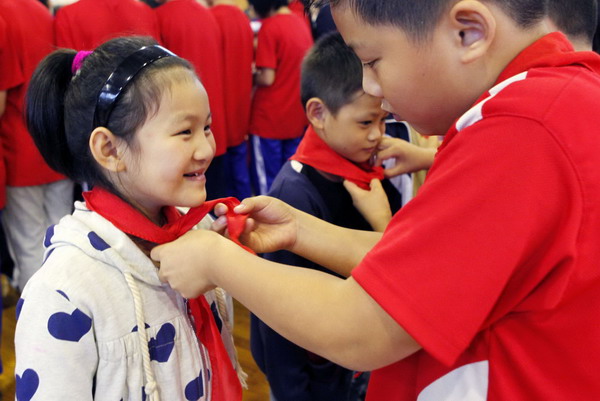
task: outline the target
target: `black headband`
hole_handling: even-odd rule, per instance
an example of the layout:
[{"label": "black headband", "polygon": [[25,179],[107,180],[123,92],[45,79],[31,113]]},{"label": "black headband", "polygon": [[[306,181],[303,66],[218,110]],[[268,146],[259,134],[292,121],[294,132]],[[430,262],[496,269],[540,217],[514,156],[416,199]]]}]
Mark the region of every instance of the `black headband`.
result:
[{"label": "black headband", "polygon": [[160,59],[166,57],[176,56],[175,54],[161,46],[155,45],[143,47],[125,58],[110,75],[99,93],[95,109],[94,120],[94,128],[101,126],[106,127],[111,114],[114,107],[126,87],[141,70],[147,66]]}]

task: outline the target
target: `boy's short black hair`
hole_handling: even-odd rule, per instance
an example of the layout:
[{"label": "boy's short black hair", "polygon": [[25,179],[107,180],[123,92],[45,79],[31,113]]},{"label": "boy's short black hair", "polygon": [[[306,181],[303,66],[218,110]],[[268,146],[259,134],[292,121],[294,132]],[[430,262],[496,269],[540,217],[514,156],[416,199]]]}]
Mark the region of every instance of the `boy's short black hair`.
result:
[{"label": "boy's short black hair", "polygon": [[338,32],[330,32],[319,38],[304,58],[301,69],[301,100],[305,107],[308,100],[315,97],[321,99],[330,112],[334,115],[345,105],[352,102],[358,92],[362,90],[362,64],[352,49],[347,46]]},{"label": "boy's short black hair", "polygon": [[[455,3],[449,0],[322,0],[304,0],[306,8],[317,7],[328,2],[334,8],[340,6],[347,7],[365,22],[372,25],[386,25],[395,26],[401,29],[412,39],[417,42],[428,39],[443,13]],[[499,7],[522,28],[527,28],[540,21],[546,14],[547,0],[483,0]]]},{"label": "boy's short black hair", "polygon": [[275,11],[280,8],[288,5],[288,0],[249,0],[249,3],[253,8],[256,13],[260,18],[264,18],[268,16],[271,11]]},{"label": "boy's short black hair", "polygon": [[592,44],[597,27],[598,8],[597,0],[548,0],[548,16],[557,27],[569,37],[575,37],[584,39]]}]

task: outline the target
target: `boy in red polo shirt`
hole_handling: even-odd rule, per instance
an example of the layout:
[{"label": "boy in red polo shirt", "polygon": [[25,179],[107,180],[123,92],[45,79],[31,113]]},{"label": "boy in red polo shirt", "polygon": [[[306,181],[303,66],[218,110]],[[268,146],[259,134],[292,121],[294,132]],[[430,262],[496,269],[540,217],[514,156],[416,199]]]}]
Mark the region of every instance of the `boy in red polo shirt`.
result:
[{"label": "boy in red polo shirt", "polygon": [[52,18],[47,8],[35,0],[22,0],[17,3],[10,1],[0,1],[0,15],[7,21],[5,38],[12,44],[12,55],[9,48],[5,48],[8,54],[2,54],[2,59],[16,61],[2,70],[4,84],[0,89],[5,90],[6,102],[5,110],[0,120],[0,134],[4,151],[4,159],[7,174],[6,203],[2,218],[8,244],[15,263],[15,269],[13,279],[17,287],[22,290],[28,280],[41,265],[43,257],[43,240],[46,229],[71,211],[73,200],[73,183],[62,175],[49,168],[39,153],[30,136],[23,117],[23,104],[28,82],[38,62],[53,50],[53,39]]},{"label": "boy in red polo shirt", "polygon": [[255,80],[257,88],[253,98],[250,125],[252,152],[252,175],[255,193],[266,193],[280,168],[295,151],[306,126],[307,121],[300,99],[300,66],[305,53],[313,43],[311,34],[307,24],[287,7],[287,0],[251,0],[250,4],[262,19],[262,24],[258,34],[255,64],[257,69]]},{"label": "boy in red polo shirt", "polygon": [[363,87],[368,94],[383,96],[382,108],[409,122],[420,133],[446,135],[419,194],[394,216],[383,235],[344,229],[324,223],[269,197],[250,198],[233,210],[253,218],[242,241],[258,252],[284,248],[349,276],[346,280],[271,263],[241,250],[228,239],[210,231],[183,236],[176,243],[153,249],[153,256],[161,262],[160,276],[187,297],[217,285],[225,289],[281,334],[305,348],[350,368],[373,369],[367,397],[368,401],[441,400],[596,400],[600,391],[600,327],[592,317],[600,310],[600,160],[597,115],[600,104],[600,56],[591,52],[576,52],[562,32],[550,32],[545,21],[546,1],[456,0],[337,0],[331,7],[338,30],[363,62]]},{"label": "boy in red polo shirt", "polygon": [[249,19],[243,11],[231,0],[212,0],[210,9],[221,30],[222,36],[222,64],[224,107],[224,111],[227,123],[227,154],[226,152],[228,192],[239,199],[243,199],[251,195],[247,147],[252,89],[252,73],[254,57],[254,36]]},{"label": "boy in red polo shirt", "polygon": [[81,50],[88,50],[93,49],[107,40],[118,36],[133,35],[144,35],[151,36],[157,40],[160,38],[159,29],[155,16],[151,8],[142,1],[130,0],[78,0],[77,2],[62,7],[57,11],[55,19],[55,36],[57,46]]},{"label": "boy in red polo shirt", "polygon": [[227,126],[224,105],[223,74],[223,43],[221,31],[214,17],[206,7],[194,0],[163,0],[161,5],[155,9],[160,28],[162,42],[164,46],[192,63],[208,93],[212,117],[211,129],[215,138],[216,146],[216,153],[210,168],[207,172],[207,191],[209,199],[227,196],[227,184],[225,159],[224,155],[227,147]]}]

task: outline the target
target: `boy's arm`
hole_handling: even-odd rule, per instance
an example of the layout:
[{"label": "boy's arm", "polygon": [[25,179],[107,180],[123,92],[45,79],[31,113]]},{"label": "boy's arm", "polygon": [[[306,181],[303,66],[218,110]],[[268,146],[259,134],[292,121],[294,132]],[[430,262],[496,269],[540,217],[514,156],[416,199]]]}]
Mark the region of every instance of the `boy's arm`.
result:
[{"label": "boy's arm", "polygon": [[257,68],[254,77],[254,81],[255,85],[260,86],[270,86],[274,83],[276,74],[275,73],[275,69],[269,68]]},{"label": "boy's arm", "polygon": [[4,91],[0,91],[0,118],[3,116],[6,108],[7,91],[3,90]]},{"label": "boy's arm", "polygon": [[[391,364],[417,351],[420,347],[352,278],[341,279],[326,273],[273,263],[248,253],[225,238],[211,231],[197,231],[188,233],[172,243],[154,248],[152,256],[161,262],[160,277],[186,297],[193,297],[213,286],[223,287],[268,325],[285,337],[302,347],[350,369],[359,370],[370,370]],[[349,253],[355,244],[346,242],[345,251]],[[325,241],[330,254],[336,253],[329,242]],[[318,236],[317,241],[324,241],[325,236]]]}]

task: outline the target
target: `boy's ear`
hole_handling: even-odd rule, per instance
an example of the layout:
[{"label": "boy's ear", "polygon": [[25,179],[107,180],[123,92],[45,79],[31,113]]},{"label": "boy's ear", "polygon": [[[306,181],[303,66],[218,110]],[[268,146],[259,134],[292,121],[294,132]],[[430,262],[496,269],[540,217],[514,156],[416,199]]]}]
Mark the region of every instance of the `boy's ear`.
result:
[{"label": "boy's ear", "polygon": [[112,172],[120,172],[126,170],[126,166],[119,154],[119,145],[122,141],[113,134],[108,128],[102,127],[95,128],[90,136],[89,145],[92,155],[97,162],[104,168]]},{"label": "boy's ear", "polygon": [[309,99],[306,103],[306,112],[307,118],[312,126],[317,129],[322,129],[324,126],[326,114],[329,112],[327,108],[321,99],[314,97]]},{"label": "boy's ear", "polygon": [[482,2],[474,0],[463,0],[458,2],[450,9],[450,17],[456,40],[461,50],[461,61],[465,63],[469,63],[481,57],[486,53],[494,39],[496,32],[496,19],[490,9]]}]

